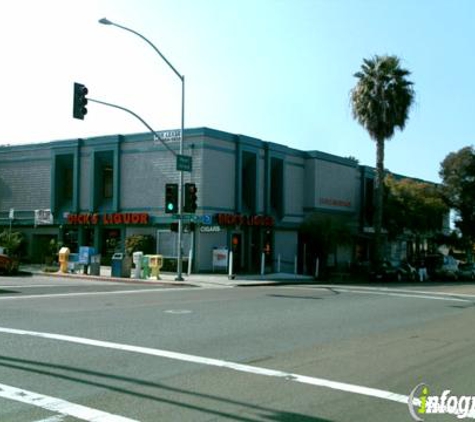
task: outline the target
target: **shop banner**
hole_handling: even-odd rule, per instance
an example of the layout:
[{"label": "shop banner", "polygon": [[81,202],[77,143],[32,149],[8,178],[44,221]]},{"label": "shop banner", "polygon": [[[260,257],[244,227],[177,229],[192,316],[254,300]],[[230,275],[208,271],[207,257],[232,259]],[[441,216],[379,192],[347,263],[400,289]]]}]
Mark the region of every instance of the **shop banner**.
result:
[{"label": "shop banner", "polygon": [[213,249],[213,257],[212,259],[213,271],[215,271],[215,269],[226,269],[228,264],[228,249],[226,248],[220,248],[218,249]]},{"label": "shop banner", "polygon": [[53,215],[50,209],[47,209],[43,210],[35,210],[35,216],[34,218],[35,226],[40,225],[52,225],[53,223]]}]

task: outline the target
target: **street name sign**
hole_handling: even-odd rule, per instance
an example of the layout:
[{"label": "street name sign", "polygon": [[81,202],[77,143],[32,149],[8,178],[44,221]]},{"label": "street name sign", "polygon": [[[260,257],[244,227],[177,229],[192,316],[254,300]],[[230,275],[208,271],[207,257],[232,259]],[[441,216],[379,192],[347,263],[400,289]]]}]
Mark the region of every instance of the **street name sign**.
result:
[{"label": "street name sign", "polygon": [[184,171],[191,172],[192,170],[192,158],[193,157],[180,154],[177,155],[176,165],[176,169],[179,171]]}]

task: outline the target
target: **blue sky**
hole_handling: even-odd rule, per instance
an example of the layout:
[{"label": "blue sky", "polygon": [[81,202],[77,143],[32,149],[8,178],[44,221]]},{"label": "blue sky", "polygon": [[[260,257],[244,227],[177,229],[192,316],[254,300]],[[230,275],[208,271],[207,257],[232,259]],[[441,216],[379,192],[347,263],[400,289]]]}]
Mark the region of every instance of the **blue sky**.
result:
[{"label": "blue sky", "polygon": [[72,87],[75,80],[89,87],[90,97],[128,107],[140,115],[158,131],[180,127],[180,81],[159,57],[143,40],[123,30],[98,24],[98,19],[104,17],[140,32],[153,42],[186,79],[186,127],[206,126],[225,131],[243,134],[305,150],[318,150],[341,156],[353,156],[363,164],[373,166],[375,162],[375,144],[352,117],[348,94],[357,81],[352,75],[358,71],[363,59],[378,54],[395,54],[401,58],[403,66],[411,71],[416,93],[416,101],[405,130],[397,133],[386,145],[386,167],[394,172],[437,182],[440,163],[448,153],[475,143],[475,1],[468,0],[84,0],[80,2],[63,0],[16,0],[0,2],[1,75],[2,86],[0,144],[31,143],[119,133],[131,133],[147,131],[138,121],[120,111],[94,104],[88,106],[89,112],[84,121],[72,119]]}]

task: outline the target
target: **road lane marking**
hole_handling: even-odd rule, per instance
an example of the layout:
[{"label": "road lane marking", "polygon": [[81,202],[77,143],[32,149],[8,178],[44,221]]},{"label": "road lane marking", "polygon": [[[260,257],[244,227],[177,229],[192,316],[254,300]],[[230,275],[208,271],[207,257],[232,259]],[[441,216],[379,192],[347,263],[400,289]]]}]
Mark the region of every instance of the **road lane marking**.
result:
[{"label": "road lane marking", "polygon": [[27,288],[46,287],[79,287],[82,285],[76,284],[72,285],[46,284],[22,285],[16,284],[18,285],[0,285],[0,289],[7,288]]},{"label": "road lane marking", "polygon": [[12,296],[8,296],[0,297],[0,300],[10,300],[33,299],[40,299],[62,297],[60,298],[68,297],[72,297],[94,295],[94,296],[103,295],[112,295],[131,294],[135,294],[157,292],[163,293],[173,291],[186,291],[197,290],[197,288],[193,287],[188,288],[184,287],[171,288],[165,287],[158,287],[151,289],[141,289],[113,291],[85,292],[62,293],[52,294],[38,294],[34,295]]},{"label": "road lane marking", "polygon": [[48,418],[36,421],[34,422],[63,422],[66,415],[57,415]]},{"label": "road lane marking", "polygon": [[283,286],[278,288],[283,289],[309,290],[313,291],[320,290],[326,291],[331,290],[337,292],[348,293],[371,294],[394,296],[437,300],[458,301],[474,303],[475,299],[475,295],[459,293],[437,292],[415,290],[382,288],[358,286],[350,286],[340,287],[328,285],[329,286],[320,286],[315,287],[295,286],[296,287]]},{"label": "road lane marking", "polygon": [[91,422],[139,422],[136,420],[109,413],[73,403],[54,397],[14,387],[0,383],[0,397],[39,407],[66,416],[71,416],[84,421]]},{"label": "road lane marking", "polygon": [[193,312],[192,310],[182,309],[171,309],[163,311],[165,313],[181,315],[185,314],[189,314]]},{"label": "road lane marking", "polygon": [[371,291],[365,290],[366,291],[361,291],[350,289],[338,289],[337,291],[346,293],[363,294],[368,294],[386,296],[402,297],[406,298],[419,299],[440,300],[445,301],[453,301],[473,303],[474,300],[457,298],[448,296],[444,297],[440,296],[436,296],[417,294],[400,293],[390,292]]},{"label": "road lane marking", "polygon": [[276,370],[259,367],[222,360],[177,352],[112,342],[59,334],[31,331],[2,327],[0,327],[0,333],[29,336],[61,341],[89,346],[111,349],[165,358],[186,362],[199,364],[222,368],[230,369],[235,371],[277,378],[309,385],[328,388],[340,391],[407,404],[410,397],[389,391],[319,378],[307,376]]}]

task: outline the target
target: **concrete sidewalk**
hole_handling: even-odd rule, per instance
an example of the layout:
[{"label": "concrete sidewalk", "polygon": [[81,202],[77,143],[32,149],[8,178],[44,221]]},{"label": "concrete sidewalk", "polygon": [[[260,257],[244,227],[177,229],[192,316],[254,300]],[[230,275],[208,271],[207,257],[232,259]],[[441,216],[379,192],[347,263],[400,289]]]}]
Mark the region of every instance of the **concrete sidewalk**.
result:
[{"label": "concrete sidewalk", "polygon": [[283,273],[277,273],[261,275],[236,275],[234,279],[230,279],[227,274],[190,274],[192,275],[183,274],[184,282],[175,281],[176,273],[160,273],[160,280],[152,279],[120,278],[116,277],[111,277],[111,267],[107,266],[101,266],[100,275],[88,275],[80,273],[43,272],[45,266],[41,265],[20,265],[20,271],[44,276],[61,277],[83,280],[95,280],[128,283],[161,284],[170,284],[180,286],[187,285],[201,287],[226,286],[226,287],[249,286],[301,283],[309,283],[314,282],[313,277]]}]

